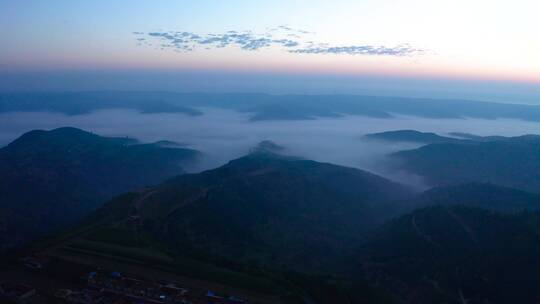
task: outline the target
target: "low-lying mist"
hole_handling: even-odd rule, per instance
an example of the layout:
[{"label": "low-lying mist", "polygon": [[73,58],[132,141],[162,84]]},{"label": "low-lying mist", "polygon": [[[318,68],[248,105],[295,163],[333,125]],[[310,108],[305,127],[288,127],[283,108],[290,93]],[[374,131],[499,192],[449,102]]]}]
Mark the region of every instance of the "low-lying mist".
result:
[{"label": "low-lying mist", "polygon": [[185,169],[191,172],[196,172],[216,167],[245,154],[261,140],[270,140],[286,148],[286,153],[310,159],[368,170],[401,182],[421,187],[426,187],[420,177],[393,170],[386,155],[397,151],[419,147],[419,143],[390,143],[363,139],[364,134],[392,130],[407,129],[444,134],[452,132],[463,132],[481,135],[501,135],[512,136],[535,133],[540,133],[540,124],[526,121],[498,119],[494,120],[472,119],[429,119],[399,116],[392,119],[382,119],[357,116],[345,116],[337,118],[324,118],[309,120],[249,121],[249,114],[213,108],[203,108],[204,115],[197,116],[169,113],[150,114],[129,110],[105,110],[83,115],[68,116],[63,114],[47,112],[14,112],[0,114],[0,146],[4,146],[25,132],[35,129],[50,129],[66,126],[73,126],[105,136],[129,136],[144,142],[171,140],[201,151],[204,155],[199,162]]}]

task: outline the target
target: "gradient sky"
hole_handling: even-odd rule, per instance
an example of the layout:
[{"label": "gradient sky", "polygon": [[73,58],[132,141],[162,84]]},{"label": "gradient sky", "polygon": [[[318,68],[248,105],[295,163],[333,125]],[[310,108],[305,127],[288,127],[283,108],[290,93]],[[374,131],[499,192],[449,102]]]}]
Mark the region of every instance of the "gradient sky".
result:
[{"label": "gradient sky", "polygon": [[[0,73],[37,73],[105,71],[185,72],[230,74],[247,73],[293,76],[298,75],[331,75],[335,77],[363,76],[426,79],[443,79],[447,81],[466,81],[515,83],[530,86],[536,91],[540,82],[540,2],[532,0],[501,1],[497,0],[465,0],[443,1],[426,0],[304,1],[168,1],[104,0],[82,1],[63,0],[47,1],[0,1]],[[212,34],[221,37],[229,31],[249,32],[252,39],[260,38],[269,33],[273,35],[272,39],[291,39],[301,44],[293,48],[274,43],[267,46],[248,50],[235,43],[221,45],[191,42],[195,47],[189,50],[162,46],[168,42],[149,35],[158,33],[185,32],[207,38]],[[387,50],[381,54],[371,51],[352,55],[350,49],[366,47]],[[407,51],[388,54],[400,48]],[[284,25],[293,30],[283,30]]]}]

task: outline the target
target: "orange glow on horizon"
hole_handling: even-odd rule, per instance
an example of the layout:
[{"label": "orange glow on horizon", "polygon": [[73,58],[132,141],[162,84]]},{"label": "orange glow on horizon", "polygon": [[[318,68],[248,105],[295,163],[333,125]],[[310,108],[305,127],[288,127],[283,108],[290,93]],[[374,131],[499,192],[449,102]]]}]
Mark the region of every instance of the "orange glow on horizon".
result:
[{"label": "orange glow on horizon", "polygon": [[330,76],[365,76],[411,78],[511,82],[534,84],[540,84],[540,73],[506,68],[496,68],[492,66],[469,66],[444,64],[422,63],[423,58],[397,58],[377,57],[363,58],[359,56],[355,58],[342,58],[332,55],[307,55],[299,57],[278,57],[264,56],[264,61],[255,54],[250,54],[242,56],[197,56],[164,52],[157,56],[144,56],[148,54],[129,53],[123,56],[119,53],[114,56],[91,56],[79,55],[76,60],[61,58],[57,60],[50,60],[45,63],[30,61],[23,65],[11,65],[4,67],[1,71],[71,71],[134,71],[139,70],[159,72],[180,72],[184,71],[197,72],[242,73],[266,74]]}]

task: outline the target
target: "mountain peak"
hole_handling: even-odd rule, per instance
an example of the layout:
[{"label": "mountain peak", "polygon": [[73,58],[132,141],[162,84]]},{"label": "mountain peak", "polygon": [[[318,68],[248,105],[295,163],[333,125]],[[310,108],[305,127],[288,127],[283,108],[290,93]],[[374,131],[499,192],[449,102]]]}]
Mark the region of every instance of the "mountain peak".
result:
[{"label": "mountain peak", "polygon": [[253,148],[249,151],[253,154],[254,153],[272,153],[277,154],[282,153],[285,149],[283,146],[279,145],[272,141],[268,140],[264,140],[260,142]]},{"label": "mountain peak", "polygon": [[389,131],[377,133],[373,133],[365,135],[366,138],[379,140],[399,142],[415,142],[429,144],[438,143],[458,142],[462,140],[454,138],[443,136],[430,132],[422,132],[414,130],[397,130],[393,131]]},{"label": "mountain peak", "polygon": [[99,136],[94,134],[77,128],[71,127],[64,127],[50,130],[33,130],[25,133],[15,140],[8,146],[15,147],[24,146],[28,144],[40,144],[44,141],[53,142],[58,142],[66,140],[83,140],[87,141],[92,139],[96,139],[100,138]]}]

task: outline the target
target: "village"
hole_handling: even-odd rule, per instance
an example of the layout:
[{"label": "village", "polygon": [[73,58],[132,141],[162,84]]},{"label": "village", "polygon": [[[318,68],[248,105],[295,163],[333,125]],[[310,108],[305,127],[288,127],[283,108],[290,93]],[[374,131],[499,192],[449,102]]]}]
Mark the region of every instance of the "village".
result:
[{"label": "village", "polygon": [[[2,275],[0,282],[0,301],[17,304],[52,303],[97,304],[141,304],[145,303],[168,304],[236,304],[251,303],[240,296],[222,293],[197,287],[187,287],[177,282],[153,280],[136,275],[124,273],[114,270],[99,268],[81,274],[77,281],[64,288],[44,287],[36,281],[38,286],[34,286],[30,283],[19,279],[7,280]],[[19,260],[20,266],[33,273],[40,272],[45,275],[49,261],[45,258],[37,257],[26,257]]]}]

